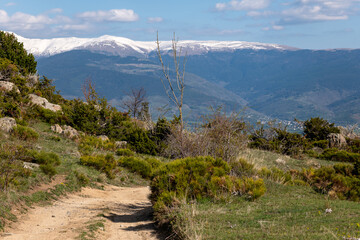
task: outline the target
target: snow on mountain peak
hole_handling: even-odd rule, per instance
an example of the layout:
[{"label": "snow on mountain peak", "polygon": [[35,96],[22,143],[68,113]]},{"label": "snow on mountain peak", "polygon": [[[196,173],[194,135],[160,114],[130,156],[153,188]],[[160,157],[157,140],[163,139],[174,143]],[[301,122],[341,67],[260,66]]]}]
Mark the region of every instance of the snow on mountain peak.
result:
[{"label": "snow on mountain peak", "polygon": [[[79,38],[75,37],[46,39],[33,39],[25,38],[15,34],[19,41],[23,43],[26,50],[38,57],[55,55],[61,53],[73,50],[88,50],[98,52],[102,52],[113,55],[126,56],[146,56],[157,49],[155,41],[136,41],[126,38],[106,35],[96,38]],[[242,49],[265,50],[292,50],[295,48],[274,44],[268,44],[252,42],[234,41],[202,41],[187,40],[183,41],[179,41],[178,46],[189,55],[196,55],[206,53],[210,51],[225,51],[227,52]],[[171,41],[160,41],[161,51],[167,52],[171,50],[172,45]]]}]

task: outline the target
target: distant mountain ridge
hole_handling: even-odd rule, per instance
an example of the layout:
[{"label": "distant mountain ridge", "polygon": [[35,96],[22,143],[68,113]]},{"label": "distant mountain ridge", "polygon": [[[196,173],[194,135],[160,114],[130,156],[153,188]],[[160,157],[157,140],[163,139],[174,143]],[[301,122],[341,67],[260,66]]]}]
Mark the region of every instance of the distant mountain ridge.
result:
[{"label": "distant mountain ridge", "polygon": [[[307,50],[272,44],[237,42],[195,41],[182,41],[178,43],[188,55],[186,70],[187,87],[185,93],[185,109],[187,117],[194,120],[209,112],[209,106],[225,105],[229,111],[238,111],[247,108],[246,117],[254,120],[279,119],[289,121],[294,119],[305,120],[311,117],[320,116],[341,125],[360,124],[360,49]],[[105,96],[115,105],[119,104],[129,89],[143,87],[147,90],[152,112],[169,103],[160,81],[161,69],[155,52],[156,46],[155,42],[139,42],[124,38],[104,36],[99,38],[90,39],[70,38],[43,40],[18,38],[23,42],[26,49],[37,57],[39,73],[55,80],[55,84],[62,94],[71,97],[82,97],[81,85],[86,78],[91,77],[100,93]],[[171,42],[161,42],[164,60],[171,65],[172,57],[167,54],[171,48]],[[176,113],[174,107],[167,116],[171,116]]]},{"label": "distant mountain ridge", "polygon": [[[111,55],[126,57],[128,56],[145,57],[156,51],[156,45],[155,41],[136,41],[126,38],[106,35],[96,38],[74,38],[76,37],[66,38],[40,39],[29,39],[16,35],[19,41],[24,43],[24,46],[27,51],[38,57],[46,57],[74,50],[86,50],[105,53]],[[201,41],[187,40],[185,41],[179,41],[178,46],[183,49],[183,52],[187,52],[188,55],[196,55],[211,52],[230,52],[241,49],[264,50],[296,50],[296,48],[275,44],[270,44],[254,42],[234,41]],[[161,50],[166,52],[171,50],[171,41],[161,41]]]}]

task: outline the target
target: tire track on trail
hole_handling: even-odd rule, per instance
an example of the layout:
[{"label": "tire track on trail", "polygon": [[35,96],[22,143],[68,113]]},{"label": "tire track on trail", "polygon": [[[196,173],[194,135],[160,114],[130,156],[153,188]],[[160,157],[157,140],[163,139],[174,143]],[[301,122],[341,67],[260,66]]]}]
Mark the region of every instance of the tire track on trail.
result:
[{"label": "tire track on trail", "polygon": [[93,220],[100,220],[104,221],[104,229],[100,228],[96,235],[95,239],[104,240],[113,240],[117,239],[134,240],[156,240],[161,239],[156,232],[154,224],[151,218],[152,209],[151,204],[148,198],[150,191],[148,187],[125,188],[107,185],[103,190],[88,188],[83,188],[81,192],[69,195],[55,202],[50,206],[40,207],[38,206],[29,210],[27,214],[20,217],[18,222],[13,224],[11,228],[6,229],[6,233],[3,233],[0,238],[6,240],[57,240],[74,239],[78,238],[83,231],[87,231],[86,226]]}]

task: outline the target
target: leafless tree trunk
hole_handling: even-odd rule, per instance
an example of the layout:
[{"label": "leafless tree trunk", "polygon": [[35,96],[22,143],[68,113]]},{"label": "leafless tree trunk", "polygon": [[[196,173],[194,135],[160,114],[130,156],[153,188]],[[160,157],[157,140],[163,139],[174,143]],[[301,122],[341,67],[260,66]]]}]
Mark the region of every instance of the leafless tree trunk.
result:
[{"label": "leafless tree trunk", "polygon": [[180,123],[181,132],[184,127],[182,107],[183,107],[183,102],[185,83],[185,73],[186,57],[186,53],[181,63],[181,47],[179,51],[177,48],[178,39],[177,41],[174,32],[174,36],[172,40],[172,50],[174,65],[174,69],[176,77],[173,81],[170,76],[169,67],[166,66],[163,60],[160,49],[160,44],[158,34],[157,35],[157,52],[162,68],[163,74],[163,78],[160,79],[164,87],[165,91],[167,95],[174,103],[177,107],[179,112]]},{"label": "leafless tree trunk", "polygon": [[134,118],[137,118],[138,114],[141,110],[142,104],[145,102],[146,98],[146,92],[144,88],[142,87],[139,89],[132,89],[125,100],[123,100],[122,105],[123,103],[123,108],[127,109]]},{"label": "leafless tree trunk", "polygon": [[98,104],[98,96],[95,89],[95,85],[92,82],[92,81],[91,77],[88,77],[84,82],[82,86],[82,90],[85,100],[89,103]]}]

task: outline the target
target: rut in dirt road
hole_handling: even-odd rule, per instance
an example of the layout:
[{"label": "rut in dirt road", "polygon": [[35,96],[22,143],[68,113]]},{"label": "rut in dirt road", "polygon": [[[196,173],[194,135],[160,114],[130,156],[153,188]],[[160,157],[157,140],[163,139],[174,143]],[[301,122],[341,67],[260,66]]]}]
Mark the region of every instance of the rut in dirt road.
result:
[{"label": "rut in dirt road", "polygon": [[155,240],[162,239],[156,232],[154,224],[151,219],[152,208],[148,196],[150,193],[149,187],[129,188],[110,186],[105,186],[104,190],[88,188],[84,188],[80,193],[72,194],[67,197],[57,201],[53,205],[44,207],[36,207],[20,218],[18,222],[13,224],[11,228],[6,229],[6,233],[2,235],[1,239],[8,240],[56,240],[75,239],[88,231],[87,226],[92,223],[97,222],[103,222],[104,228],[100,227],[94,239],[106,240],[124,239],[127,240]]}]

